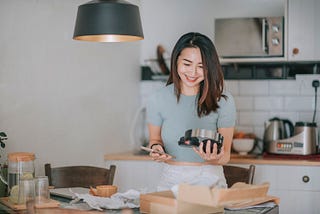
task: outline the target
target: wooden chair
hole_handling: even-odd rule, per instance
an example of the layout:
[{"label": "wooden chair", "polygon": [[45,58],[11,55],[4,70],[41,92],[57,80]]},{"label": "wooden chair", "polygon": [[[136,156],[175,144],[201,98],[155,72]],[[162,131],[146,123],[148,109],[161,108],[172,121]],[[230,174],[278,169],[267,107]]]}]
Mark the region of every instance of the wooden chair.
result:
[{"label": "wooden chair", "polygon": [[249,168],[245,168],[236,166],[224,165],[223,168],[226,180],[229,189],[234,183],[239,182],[243,182],[248,184],[252,184],[253,182],[254,175],[255,171],[255,167],[254,165],[250,165]]},{"label": "wooden chair", "polygon": [[49,184],[50,186],[54,186],[55,188],[76,187],[82,187],[89,188],[90,186],[94,187],[98,185],[112,185],[113,183],[116,167],[115,165],[111,165],[109,169],[91,166],[71,166],[51,168],[51,164],[47,163],[45,166],[45,175],[48,176]]}]

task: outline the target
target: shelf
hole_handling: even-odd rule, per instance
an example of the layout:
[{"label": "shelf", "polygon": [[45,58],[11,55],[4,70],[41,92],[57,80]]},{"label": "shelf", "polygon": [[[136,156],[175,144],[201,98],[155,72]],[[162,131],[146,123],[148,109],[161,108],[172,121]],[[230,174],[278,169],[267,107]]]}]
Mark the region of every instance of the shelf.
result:
[{"label": "shelf", "polygon": [[223,70],[225,79],[244,80],[256,80],[277,79],[294,79],[297,74],[320,74],[320,62],[276,62],[270,63],[265,62],[265,63],[258,62],[256,63],[241,63],[225,64],[221,66]]}]

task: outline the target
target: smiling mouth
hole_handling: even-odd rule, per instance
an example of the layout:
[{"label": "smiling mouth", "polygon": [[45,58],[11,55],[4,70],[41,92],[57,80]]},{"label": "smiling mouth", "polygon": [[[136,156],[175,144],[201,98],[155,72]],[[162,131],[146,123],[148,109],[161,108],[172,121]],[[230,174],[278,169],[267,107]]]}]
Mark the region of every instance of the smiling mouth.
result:
[{"label": "smiling mouth", "polygon": [[195,82],[198,78],[196,77],[192,77],[185,75],[187,81],[191,82]]}]

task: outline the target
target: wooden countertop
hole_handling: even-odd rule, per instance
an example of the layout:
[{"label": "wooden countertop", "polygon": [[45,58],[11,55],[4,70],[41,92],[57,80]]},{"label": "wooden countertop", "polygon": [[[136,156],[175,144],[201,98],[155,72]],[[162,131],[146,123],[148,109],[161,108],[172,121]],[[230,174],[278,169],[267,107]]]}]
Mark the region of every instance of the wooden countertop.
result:
[{"label": "wooden countertop", "polygon": [[[256,164],[275,165],[281,165],[312,166],[320,166],[320,161],[306,160],[282,160],[278,159],[262,158],[262,156],[249,155],[243,156],[235,154],[232,154],[231,157],[229,164],[253,164],[258,165]],[[104,157],[105,160],[115,160],[134,161],[152,161],[151,157],[147,155],[136,155],[132,153],[134,152],[124,152],[126,153],[110,154],[106,154]]]}]

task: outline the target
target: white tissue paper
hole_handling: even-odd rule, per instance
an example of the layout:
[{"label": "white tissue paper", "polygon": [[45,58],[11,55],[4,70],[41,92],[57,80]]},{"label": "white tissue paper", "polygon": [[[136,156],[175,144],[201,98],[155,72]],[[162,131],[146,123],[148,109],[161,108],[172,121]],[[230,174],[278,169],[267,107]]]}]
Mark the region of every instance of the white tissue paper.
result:
[{"label": "white tissue paper", "polygon": [[133,208],[137,208],[141,205],[139,200],[140,196],[140,192],[131,189],[126,192],[122,193],[117,193],[111,196],[110,198],[106,197],[101,197],[95,196],[88,194],[82,194],[74,193],[75,195],[75,200],[73,201],[78,201],[82,199],[85,202],[92,208],[98,210],[102,211],[104,209],[114,209]]},{"label": "white tissue paper", "polygon": [[177,198],[178,197],[179,185],[174,185],[171,189],[172,193],[173,193],[175,198]]}]

